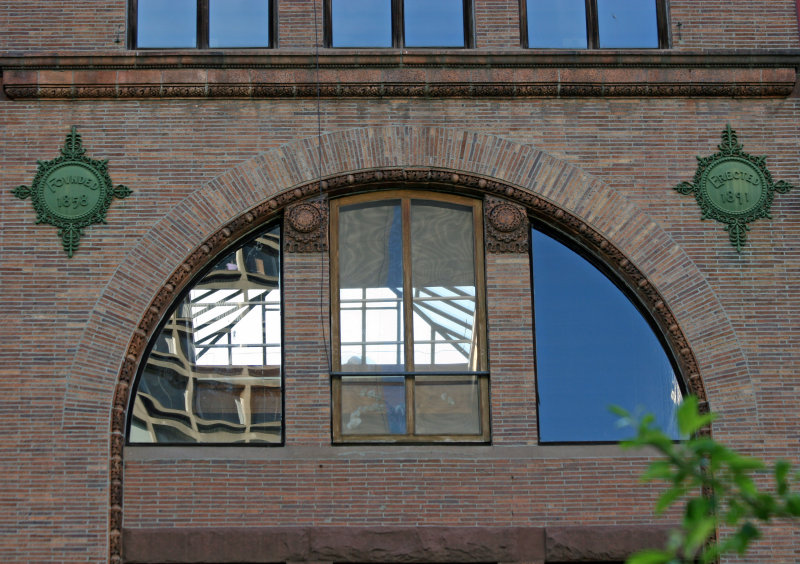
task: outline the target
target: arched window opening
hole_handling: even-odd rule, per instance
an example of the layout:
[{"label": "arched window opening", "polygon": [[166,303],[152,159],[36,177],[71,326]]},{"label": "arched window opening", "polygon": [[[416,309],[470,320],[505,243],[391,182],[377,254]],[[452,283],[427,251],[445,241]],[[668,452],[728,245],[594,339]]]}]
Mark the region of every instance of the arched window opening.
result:
[{"label": "arched window opening", "polygon": [[653,413],[657,424],[675,439],[679,439],[675,416],[683,394],[674,366],[650,324],[625,293],[607,276],[585,258],[549,234],[534,227],[532,231],[532,254],[539,427],[540,443],[613,442],[630,437],[635,431],[617,426],[618,417],[609,411],[609,406],[618,405],[635,414]]},{"label": "arched window opening", "polygon": [[275,224],[222,258],[193,285],[171,311],[141,366],[129,421],[128,442],[132,444],[231,443],[282,443],[282,425],[281,268],[281,239],[279,227]]},{"label": "arched window opening", "polygon": [[335,442],[423,442],[436,441],[483,442],[489,439],[488,388],[484,319],[481,202],[455,196],[406,192],[390,192],[345,198],[331,202],[332,252],[333,386],[333,434]]}]

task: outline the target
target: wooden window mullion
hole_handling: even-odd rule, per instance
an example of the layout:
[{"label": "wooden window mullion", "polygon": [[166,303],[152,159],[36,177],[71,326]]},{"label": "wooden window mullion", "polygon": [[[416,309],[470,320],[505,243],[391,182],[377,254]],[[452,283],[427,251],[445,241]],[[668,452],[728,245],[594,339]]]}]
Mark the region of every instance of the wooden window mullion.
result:
[{"label": "wooden window mullion", "polygon": [[391,0],[392,24],[392,43],[393,47],[405,47],[405,36],[404,32],[405,28],[404,23],[404,0]]},{"label": "wooden window mullion", "polygon": [[[413,337],[413,288],[411,244],[411,223],[410,198],[406,197],[401,200],[402,245],[403,249],[403,303],[405,371],[410,372],[415,371]],[[406,433],[411,436],[415,433],[414,410],[414,376],[406,375],[404,379],[406,408]]]},{"label": "wooden window mullion", "polygon": [[669,25],[669,21],[667,11],[667,0],[656,0],[657,27],[658,39],[658,47],[661,49],[668,49],[670,44],[669,37],[670,32]]},{"label": "wooden window mullion", "polygon": [[522,48],[528,48],[529,46],[527,15],[527,0],[519,0],[519,10],[520,32],[520,44]]},{"label": "wooden window mullion", "polygon": [[585,0],[587,35],[587,49],[595,49],[599,48],[599,25],[597,0]]},{"label": "wooden window mullion", "polygon": [[197,7],[197,39],[196,43],[198,48],[208,48],[209,44],[209,0],[198,0]]},{"label": "wooden window mullion", "polygon": [[463,0],[463,13],[464,35],[464,48],[473,48],[475,45],[475,38],[473,22],[472,0]]}]

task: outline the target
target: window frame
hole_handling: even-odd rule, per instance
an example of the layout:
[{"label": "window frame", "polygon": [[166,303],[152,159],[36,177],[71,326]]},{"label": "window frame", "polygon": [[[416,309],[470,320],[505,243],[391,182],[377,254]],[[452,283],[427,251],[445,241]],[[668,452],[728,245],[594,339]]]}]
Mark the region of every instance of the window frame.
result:
[{"label": "window frame", "polygon": [[[397,189],[341,197],[330,201],[330,258],[331,378],[331,430],[333,444],[364,444],[387,443],[423,444],[438,443],[461,444],[488,444],[491,437],[486,300],[483,212],[483,204],[481,200],[453,194]],[[342,206],[399,199],[401,203],[403,242],[403,334],[405,371],[399,372],[364,371],[355,373],[342,371],[341,358],[339,278],[338,246],[339,242],[339,211]],[[475,324],[478,370],[419,372],[409,371],[414,346],[413,323],[412,292],[404,289],[411,287],[411,270],[406,266],[411,264],[410,207],[412,200],[442,202],[471,207],[474,234],[473,243],[475,278]],[[414,434],[414,379],[418,376],[468,376],[477,376],[479,389],[478,406],[480,429],[478,434],[455,435],[451,434]],[[361,376],[366,378],[380,376],[401,376],[405,379],[406,433],[378,435],[358,434],[342,434],[342,377]]]},{"label": "window frame", "polygon": [[212,49],[216,50],[243,49],[249,50],[258,49],[271,49],[277,47],[278,43],[277,6],[277,0],[268,0],[269,22],[269,44],[265,46],[243,47],[232,46],[228,47],[209,47],[210,21],[209,0],[196,0],[197,6],[196,38],[194,47],[139,47],[137,43],[139,22],[138,21],[138,0],[128,0],[128,35],[127,40],[130,49],[161,50]]},{"label": "window frame", "polygon": [[325,48],[346,49],[386,49],[399,48],[422,49],[470,49],[475,47],[474,18],[473,0],[462,0],[464,17],[463,26],[464,44],[460,46],[405,46],[404,0],[390,0],[392,21],[391,46],[387,47],[373,46],[352,47],[344,46],[339,47],[333,44],[332,14],[332,0],[323,0],[323,19],[324,23],[323,30],[323,44]]},{"label": "window frame", "polygon": [[521,47],[526,49],[565,50],[596,50],[600,49],[609,50],[636,49],[669,49],[669,33],[668,0],[656,0],[656,21],[658,37],[658,47],[628,47],[624,48],[606,47],[600,47],[597,0],[585,0],[586,18],[587,48],[537,47],[529,47],[529,39],[527,9],[528,0],[519,0],[520,30]]}]

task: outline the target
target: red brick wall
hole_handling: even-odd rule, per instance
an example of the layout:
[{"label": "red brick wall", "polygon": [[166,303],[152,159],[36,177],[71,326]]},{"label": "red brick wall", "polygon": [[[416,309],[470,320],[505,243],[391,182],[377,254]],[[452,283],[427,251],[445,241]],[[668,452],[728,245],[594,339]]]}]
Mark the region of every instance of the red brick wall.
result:
[{"label": "red brick wall", "polygon": [[[114,388],[136,327],[171,274],[218,227],[275,194],[317,178],[316,100],[157,100],[11,101],[0,100],[2,190],[0,252],[0,554],[0,561],[102,562],[108,552],[109,432]],[[765,156],[774,178],[799,186],[800,98],[791,98],[451,99],[374,98],[321,100],[322,177],[378,167],[439,167],[496,179],[539,195],[581,218],[622,250],[662,294],[692,346],[712,409],[722,414],[714,435],[754,455],[800,461],[797,444],[800,423],[795,380],[800,364],[800,247],[800,191],[775,196],[771,219],[755,222],[741,255],[732,250],[722,225],[702,220],[694,199],[676,193],[671,186],[692,179],[697,157],[713,154],[726,122],[736,129],[747,152]],[[636,481],[647,457],[618,453],[611,447],[537,447],[526,256],[487,255],[487,292],[494,445],[481,447],[331,447],[324,333],[328,265],[319,254],[286,254],[286,332],[304,335],[286,343],[286,448],[125,450],[124,519],[125,527],[165,526],[334,524],[521,525],[650,523],[655,490]],[[133,188],[132,197],[112,203],[107,224],[87,228],[75,257],[67,260],[53,226],[37,225],[30,202],[14,199],[9,190],[33,180],[37,161],[55,158],[71,125],[78,126],[90,157],[108,159],[112,180]],[[124,2],[106,3],[0,2],[0,56],[20,52],[119,50],[112,33],[126,19]],[[674,48],[797,48],[797,23],[793,1],[695,2],[671,1]],[[517,48],[515,1],[476,2],[478,48]],[[304,4],[280,0],[282,47],[309,47],[313,30]],[[751,562],[794,562],[800,541],[797,528],[782,526],[753,552]]]}]

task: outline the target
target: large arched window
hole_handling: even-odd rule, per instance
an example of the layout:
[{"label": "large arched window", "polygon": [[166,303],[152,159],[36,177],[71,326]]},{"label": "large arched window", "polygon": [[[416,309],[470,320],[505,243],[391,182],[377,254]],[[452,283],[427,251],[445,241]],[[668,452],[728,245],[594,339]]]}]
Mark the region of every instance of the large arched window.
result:
[{"label": "large arched window", "polygon": [[488,386],[483,306],[483,245],[480,201],[455,196],[406,192],[386,192],[339,199],[331,203],[332,246],[333,392],[333,435],[336,442],[415,441],[485,441],[489,439]]},{"label": "large arched window", "polygon": [[654,415],[656,423],[675,439],[679,438],[675,420],[676,409],[683,397],[673,364],[649,323],[624,292],[591,262],[546,232],[533,228],[532,233],[532,249],[539,428],[540,442],[611,442],[630,437],[633,431],[617,425],[618,417],[609,411],[609,406],[618,405],[633,413]]},{"label": "large arched window", "polygon": [[265,230],[220,260],[194,284],[169,314],[142,365],[129,420],[128,442],[133,443],[282,443],[282,420],[280,247],[280,231],[277,225]]},{"label": "large arched window", "polygon": [[[425,442],[486,443],[490,438],[488,353],[485,296],[483,209],[481,200],[448,194],[395,189],[342,197],[330,201],[331,335],[331,384],[332,434],[334,443]],[[192,284],[168,314],[142,363],[129,413],[128,441],[132,444],[257,443],[283,444],[281,240],[279,226],[274,224],[224,256]],[[674,412],[684,396],[673,364],[648,319],[611,275],[574,250],[577,246],[543,226],[531,229],[533,316],[540,443],[614,442],[630,436],[630,430],[618,428],[608,406],[617,404],[635,413],[654,413],[657,423],[678,439]],[[290,340],[304,337],[295,333],[285,336]]]}]

